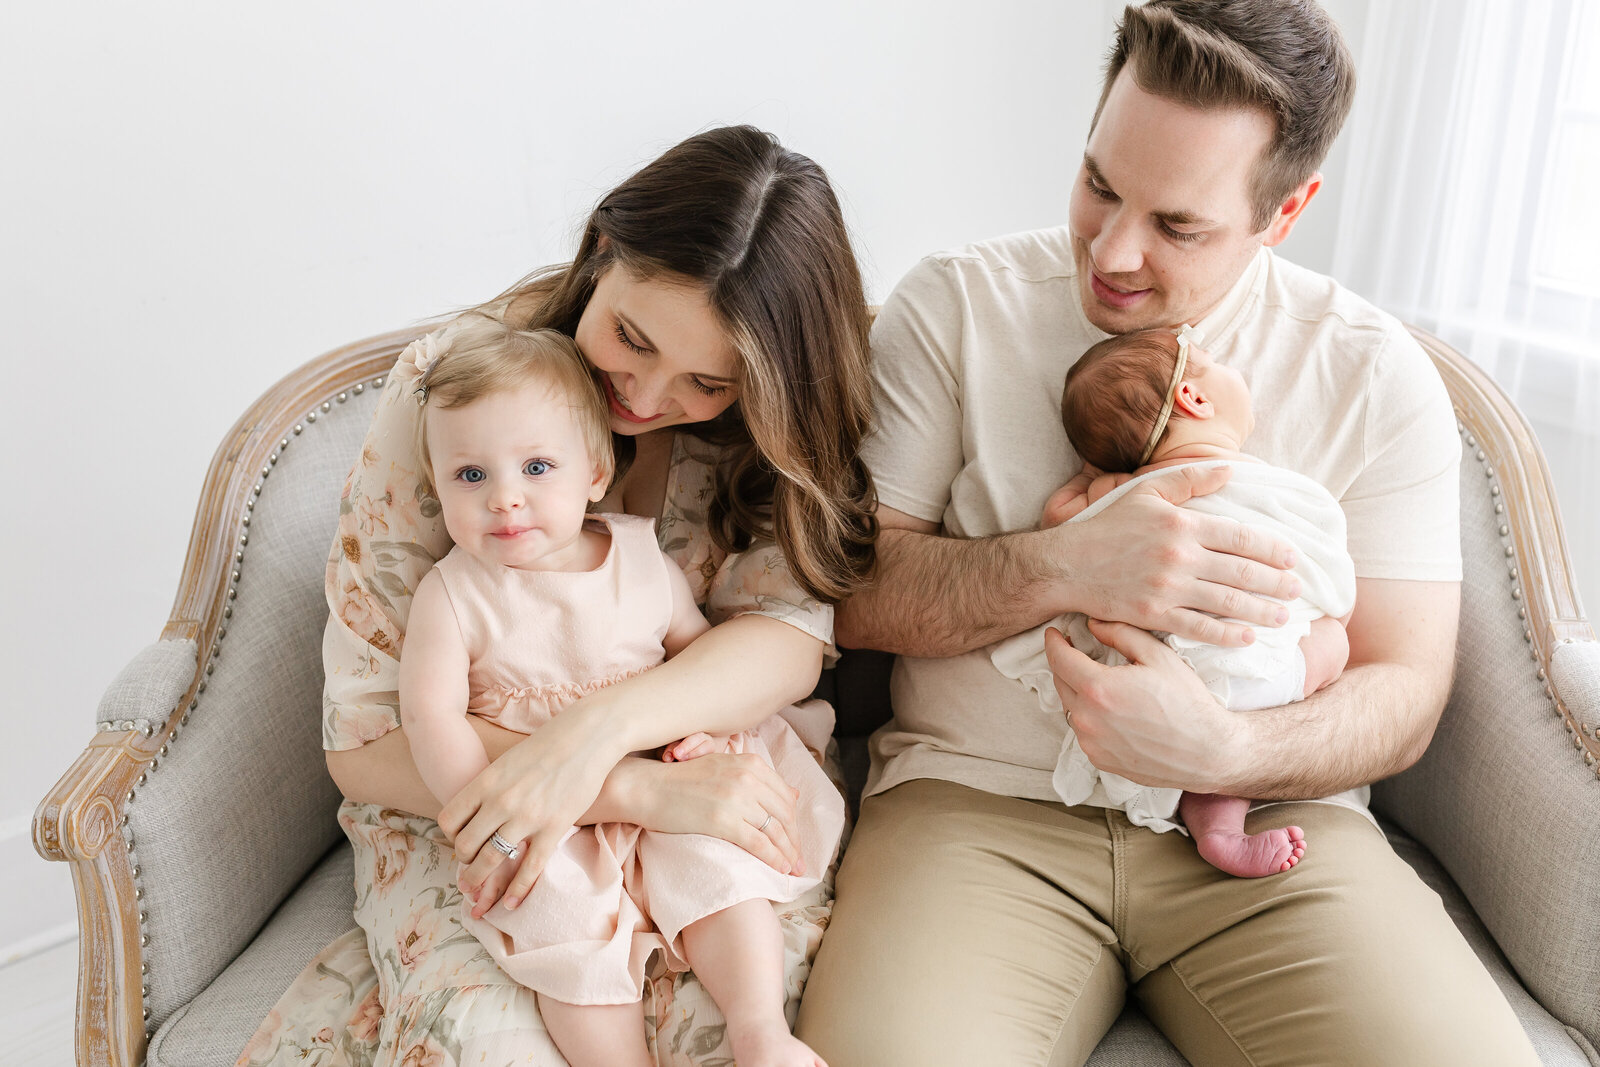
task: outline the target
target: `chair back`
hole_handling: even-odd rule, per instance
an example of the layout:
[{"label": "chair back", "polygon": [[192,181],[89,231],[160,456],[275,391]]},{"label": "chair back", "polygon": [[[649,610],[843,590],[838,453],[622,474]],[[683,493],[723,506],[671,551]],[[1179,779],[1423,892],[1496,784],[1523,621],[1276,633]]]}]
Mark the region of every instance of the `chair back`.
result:
[{"label": "chair back", "polygon": [[[266,920],[341,835],[333,816],[341,797],[325,770],[321,734],[321,640],[328,613],[323,588],[326,560],[335,532],[344,482],[375,412],[383,377],[416,330],[377,337],[321,356],[279,382],[241,417],[216,453],[204,486],[178,596],[162,642],[193,641],[200,651],[192,681],[157,761],[124,809],[136,885],[143,879],[159,879],[163,892],[140,909],[149,1030],[192,999],[246,947]],[[172,772],[193,760],[206,764]]]}]

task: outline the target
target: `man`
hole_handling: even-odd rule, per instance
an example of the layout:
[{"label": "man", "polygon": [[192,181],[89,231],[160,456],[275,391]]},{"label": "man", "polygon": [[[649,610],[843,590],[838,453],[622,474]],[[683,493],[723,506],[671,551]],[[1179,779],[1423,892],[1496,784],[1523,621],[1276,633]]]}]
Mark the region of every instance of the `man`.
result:
[{"label": "man", "polygon": [[[1193,1064],[1537,1064],[1516,1019],[1433,895],[1390,849],[1365,809],[1366,784],[1406,768],[1424,751],[1448,693],[1459,599],[1456,434],[1447,396],[1426,357],[1391,316],[1272,253],[1320,189],[1319,166],[1350,107],[1354,74],[1335,25],[1304,0],[1154,0],[1125,12],[1064,228],[997,239],[923,261],[896,287],[873,330],[881,425],[867,449],[880,498],[880,578],[839,612],[839,643],[897,651],[893,721],[876,735],[866,801],[838,877],[838,903],[803,1001],[798,1033],[832,1065],[1083,1063],[1131,994]],[[1177,471],[1087,521],[1036,532],[1042,502],[1080,467],[1060,428],[1057,401],[1070,362],[1107,333],[1195,323],[1213,357],[1242,371],[1259,403],[1253,454],[1318,479],[1342,502],[1359,583],[1348,670],[1334,686],[1293,707],[1231,715],[1148,629],[1241,646],[1297,591],[1289,545],[1174,506],[1223,484],[1228,471]],[[1069,722],[1097,767],[1154,786],[1294,802],[1256,808],[1247,829],[1303,826],[1308,854],[1290,873],[1238,880],[1209,867],[1186,838],[1135,827],[1115,808],[1056,803],[1049,778]],[[1032,693],[997,674],[983,645],[1077,610],[1132,664],[1102,668],[1054,636],[1049,649],[1067,719],[1044,717]]]}]

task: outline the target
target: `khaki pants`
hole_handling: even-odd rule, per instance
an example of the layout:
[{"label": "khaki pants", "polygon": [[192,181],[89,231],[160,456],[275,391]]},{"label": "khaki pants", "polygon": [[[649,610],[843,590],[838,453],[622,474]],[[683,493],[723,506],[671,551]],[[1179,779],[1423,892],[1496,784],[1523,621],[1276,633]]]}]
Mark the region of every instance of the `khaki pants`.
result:
[{"label": "khaki pants", "polygon": [[836,907],[803,997],[797,1033],[833,1067],[1075,1065],[1085,1061],[1131,995],[1195,1067],[1214,1065],[1537,1065],[1537,1058],[1510,1008],[1430,890],[1366,820],[1349,809],[1323,804],[1280,805],[1251,813],[1248,830],[1297,824],[1307,832],[1307,856],[1289,873],[1244,880],[1220,873],[1200,859],[1190,838],[1133,826],[1119,811],[1008,798],[936,780],[916,780],[867,800],[838,874]]}]

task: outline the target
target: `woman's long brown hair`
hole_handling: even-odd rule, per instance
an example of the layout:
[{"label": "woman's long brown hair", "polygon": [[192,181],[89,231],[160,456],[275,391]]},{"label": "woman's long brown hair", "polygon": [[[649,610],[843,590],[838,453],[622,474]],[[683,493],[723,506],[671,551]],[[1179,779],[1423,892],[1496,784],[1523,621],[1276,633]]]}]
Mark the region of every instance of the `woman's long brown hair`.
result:
[{"label": "woman's long brown hair", "polygon": [[[681,430],[721,447],[708,523],[715,542],[727,552],[743,551],[756,539],[774,538],[794,577],[809,595],[833,604],[864,585],[871,572],[876,528],[872,482],[858,451],[872,419],[867,338],[869,319],[861,278],[835,194],[824,171],[809,158],[784,149],[773,136],[746,125],[709,130],[675,146],[604,196],[589,218],[573,262],[534,273],[491,304],[513,308],[514,326],[525,329],[552,328],[572,336],[601,274],[616,266],[639,278],[691,284],[703,291],[741,360],[740,400],[711,422],[684,425]],[[619,477],[633,456],[634,441],[617,435]]]}]

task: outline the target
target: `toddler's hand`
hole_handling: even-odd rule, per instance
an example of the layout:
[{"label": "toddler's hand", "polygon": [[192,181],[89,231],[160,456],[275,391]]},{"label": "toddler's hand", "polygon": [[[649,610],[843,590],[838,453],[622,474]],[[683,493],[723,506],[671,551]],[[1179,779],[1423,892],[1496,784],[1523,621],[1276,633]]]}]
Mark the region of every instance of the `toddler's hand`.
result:
[{"label": "toddler's hand", "polygon": [[706,755],[717,753],[726,753],[729,749],[729,737],[725,735],[712,735],[702,732],[697,732],[673,744],[666,746],[662,753],[662,761],[667,762],[685,762]]},{"label": "toddler's hand", "polygon": [[502,861],[486,880],[475,896],[464,892],[472,902],[471,914],[475,918],[480,918],[485,914],[499,901],[515,876],[526,856],[530,842],[526,839],[518,844],[519,856],[516,860],[507,859]]}]

